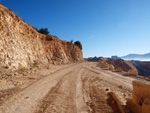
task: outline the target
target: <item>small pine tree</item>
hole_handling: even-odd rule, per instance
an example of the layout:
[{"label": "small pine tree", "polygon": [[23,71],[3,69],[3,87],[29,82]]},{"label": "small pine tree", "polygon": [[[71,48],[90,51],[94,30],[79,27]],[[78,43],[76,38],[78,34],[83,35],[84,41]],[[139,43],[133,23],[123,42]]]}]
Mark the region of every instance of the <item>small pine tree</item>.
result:
[{"label": "small pine tree", "polygon": [[73,43],[76,45],[82,50],[82,45],[80,41],[77,41]]},{"label": "small pine tree", "polygon": [[50,31],[49,33],[48,28],[42,28],[37,31],[42,34],[49,35]]}]

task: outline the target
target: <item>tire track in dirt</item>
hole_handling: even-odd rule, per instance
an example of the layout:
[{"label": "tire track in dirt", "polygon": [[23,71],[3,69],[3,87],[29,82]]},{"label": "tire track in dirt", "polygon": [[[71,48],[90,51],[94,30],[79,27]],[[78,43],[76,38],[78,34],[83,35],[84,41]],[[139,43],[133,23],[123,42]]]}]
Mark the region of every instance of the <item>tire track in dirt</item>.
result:
[{"label": "tire track in dirt", "polygon": [[87,106],[83,91],[83,86],[82,79],[81,78],[84,72],[84,68],[82,68],[81,71],[78,76],[76,84],[76,101],[77,113],[90,113],[90,108],[91,107]]},{"label": "tire track in dirt", "polygon": [[11,99],[11,96],[15,95],[17,91],[17,94],[20,90],[20,88],[16,87],[15,88],[11,88],[6,90],[1,90],[0,93],[0,106],[4,103],[4,99],[6,102],[6,98],[8,100],[10,97]]},{"label": "tire track in dirt", "polygon": [[[96,72],[92,71],[89,69],[85,68],[82,78],[83,86],[84,97],[87,104],[91,109],[91,113],[120,113],[120,112],[116,105],[115,106],[111,106],[112,102],[111,104],[110,99],[108,95],[107,96],[107,91],[105,89],[109,86],[105,86],[106,83],[102,85],[101,86],[101,82],[103,82],[103,80],[102,76],[101,76]],[[100,77],[97,77],[98,76]]]},{"label": "tire track in dirt", "polygon": [[111,80],[111,84],[117,85],[120,86],[120,84],[122,88],[123,87],[129,90],[129,89],[132,90],[132,81],[134,80],[136,79],[134,79],[130,77],[131,78],[125,77],[122,75],[115,72],[112,72],[108,70],[104,70],[99,68],[100,67],[93,67],[93,66],[88,69],[92,70],[96,72],[100,72],[100,73],[103,77],[103,79],[108,80],[106,81]]},{"label": "tire track in dirt", "polygon": [[[61,80],[56,84],[57,85],[53,87],[47,94],[43,99],[40,104],[39,109],[34,112],[37,113],[45,113],[50,105],[52,105],[55,101],[56,103],[56,100],[57,96],[61,96],[60,99],[62,96],[64,94],[59,91],[61,86],[65,80],[67,78],[65,77],[70,75],[65,75],[67,76],[61,78]],[[54,112],[52,109],[50,112]]]},{"label": "tire track in dirt", "polygon": [[34,113],[77,113],[76,103],[75,99],[76,101],[76,85],[77,79],[81,70],[80,68],[75,68],[73,72],[68,75],[60,80],[58,84],[54,87],[53,88],[46,96],[41,103],[41,105],[37,111]]},{"label": "tire track in dirt", "polygon": [[126,92],[131,89],[130,88],[131,82],[130,78],[127,78],[116,73],[110,72],[105,70],[99,69],[91,63],[90,63],[84,62],[86,63],[82,63],[71,66],[67,68],[63,68],[33,83],[17,94],[0,106],[0,113],[119,113],[119,111],[116,105],[112,99],[109,95],[107,95],[109,91],[116,93],[116,94],[119,98],[119,100],[123,100],[124,92]]},{"label": "tire track in dirt", "polygon": [[68,75],[68,72],[72,71],[73,67],[74,67],[76,66],[72,66],[72,67],[66,68],[56,72],[56,73],[51,74],[50,76],[44,77],[45,78],[38,80],[40,81],[35,82],[16,95],[11,98],[7,101],[1,106],[0,107],[0,113],[33,113],[34,110],[35,112],[36,106],[37,106],[39,101],[47,94],[50,89],[51,91],[51,88],[55,86],[61,77],[66,75],[67,73]]},{"label": "tire track in dirt", "polygon": [[[47,76],[49,75],[45,75],[44,77],[36,80],[32,82],[31,80],[31,83],[27,84],[26,86],[26,83],[24,88],[24,84],[16,87],[4,90],[0,90],[0,107],[4,102],[5,101],[9,100],[12,96],[13,96],[24,90],[29,87],[36,82],[37,82],[42,79],[46,77]],[[65,66],[51,73],[51,75],[56,73],[71,66],[75,65],[77,64],[70,64],[69,66]]]}]

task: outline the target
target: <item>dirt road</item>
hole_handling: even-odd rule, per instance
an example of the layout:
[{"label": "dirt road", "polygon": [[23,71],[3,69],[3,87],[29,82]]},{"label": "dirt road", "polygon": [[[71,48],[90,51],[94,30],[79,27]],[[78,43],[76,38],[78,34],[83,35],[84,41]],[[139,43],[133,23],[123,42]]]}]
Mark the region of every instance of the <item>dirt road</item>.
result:
[{"label": "dirt road", "polygon": [[50,73],[49,71],[45,72],[45,76],[40,79],[34,81],[30,84],[18,91],[0,105],[0,113],[118,113],[120,112],[110,97],[107,93],[110,92],[114,92],[117,96],[123,105],[126,101],[125,98],[131,97],[132,91],[132,84],[131,84],[133,80],[144,81],[144,80],[129,77],[123,76],[121,74],[107,70],[104,70],[98,67],[96,63],[83,62],[85,63],[79,63],[66,66],[62,66],[58,69]]}]

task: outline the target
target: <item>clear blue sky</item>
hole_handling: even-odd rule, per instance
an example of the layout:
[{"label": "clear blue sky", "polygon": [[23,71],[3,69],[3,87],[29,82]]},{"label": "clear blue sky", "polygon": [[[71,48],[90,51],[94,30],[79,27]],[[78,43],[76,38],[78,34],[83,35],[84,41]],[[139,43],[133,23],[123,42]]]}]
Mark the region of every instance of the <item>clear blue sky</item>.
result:
[{"label": "clear blue sky", "polygon": [[44,27],[49,29],[50,34],[58,36],[62,40],[68,41],[72,40],[76,41],[77,40],[81,41],[83,47],[83,51],[84,57],[97,56],[102,56],[107,57],[112,55],[116,55],[121,56],[131,53],[137,53],[142,54],[150,52],[150,0],[1,0],[0,3],[10,9],[29,24],[38,28]]}]

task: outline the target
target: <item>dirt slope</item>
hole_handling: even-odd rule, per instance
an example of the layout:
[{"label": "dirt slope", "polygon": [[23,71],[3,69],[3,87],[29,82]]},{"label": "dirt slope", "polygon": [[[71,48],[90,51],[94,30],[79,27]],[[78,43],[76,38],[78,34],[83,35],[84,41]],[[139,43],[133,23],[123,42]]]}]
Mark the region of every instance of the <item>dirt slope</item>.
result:
[{"label": "dirt slope", "polygon": [[136,68],[132,63],[131,61],[127,61],[120,59],[115,59],[117,60],[110,59],[112,60],[107,60],[108,63],[113,65],[115,68],[119,68],[120,67],[125,71],[127,72],[131,69],[136,69]]},{"label": "dirt slope", "polygon": [[[132,86],[131,82],[134,80],[146,82],[145,80],[123,76],[118,73],[105,70],[100,69],[102,68],[97,67],[97,63],[93,63],[86,62],[84,63],[79,63],[68,65],[64,65],[57,67],[49,69],[42,68],[38,70],[38,74],[40,71],[44,75],[33,81],[31,79],[29,85],[28,82],[24,83],[25,88],[21,85],[17,85],[19,91],[18,91],[9,96],[9,98],[5,97],[0,105],[0,113],[118,113],[120,112],[116,105],[112,99],[108,94],[108,92],[113,92],[117,95],[123,106],[126,102],[125,98],[131,97],[132,90]],[[5,95],[1,89],[0,91],[0,95]],[[0,82],[0,87],[4,84]],[[30,76],[29,73],[25,76]],[[10,89],[9,88],[4,90],[6,91]],[[17,79],[21,80],[18,77]]]}]

